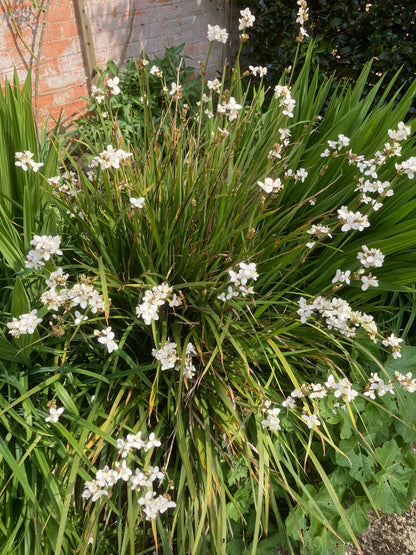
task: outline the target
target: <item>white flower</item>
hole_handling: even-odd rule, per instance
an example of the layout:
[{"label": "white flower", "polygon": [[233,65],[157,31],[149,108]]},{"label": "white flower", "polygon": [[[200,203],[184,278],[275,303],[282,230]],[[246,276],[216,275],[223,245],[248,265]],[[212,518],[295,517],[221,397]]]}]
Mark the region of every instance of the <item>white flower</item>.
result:
[{"label": "white flower", "polygon": [[397,130],[388,130],[388,134],[391,139],[398,142],[404,140],[409,136],[411,132],[411,128],[410,126],[406,126],[403,122],[399,122]]},{"label": "white flower", "polygon": [[148,520],[152,520],[156,519],[159,513],[164,513],[168,508],[172,508],[176,507],[176,503],[164,496],[159,495],[157,498],[154,498],[155,494],[151,491],[148,491],[145,496],[140,498],[138,501],[139,505],[143,505],[143,510]]},{"label": "white flower", "polygon": [[155,286],[150,290],[146,291],[145,295],[144,295],[142,304],[136,307],[136,313],[137,317],[142,317],[144,321],[147,325],[150,325],[152,320],[159,320],[158,311],[159,307],[163,305],[168,297],[172,292],[172,288],[165,282],[159,286]]},{"label": "white flower", "polygon": [[156,447],[160,447],[161,445],[161,441],[157,438],[156,438],[154,433],[152,432],[149,436],[147,441],[144,447],[144,451],[146,452],[150,450],[151,448]]},{"label": "white flower", "polygon": [[290,395],[293,398],[302,398],[304,397],[304,393],[300,389],[296,388],[298,389],[293,390]]},{"label": "white flower", "polygon": [[171,299],[168,304],[169,304],[169,307],[177,307],[182,305],[183,303],[181,297],[175,294],[173,294]]},{"label": "white flower", "polygon": [[321,225],[317,225],[313,224],[311,228],[307,231],[307,233],[312,235],[316,235],[320,238],[326,235],[330,238],[332,238],[332,236],[329,232],[329,227]]},{"label": "white flower", "polygon": [[82,493],[82,497],[88,500],[92,495],[92,501],[94,502],[102,496],[108,496],[108,491],[100,489],[98,485],[95,481],[87,481],[85,484],[84,490]]},{"label": "white flower", "polygon": [[131,487],[132,490],[139,489],[142,487],[152,488],[152,483],[144,473],[138,468],[136,468],[135,473],[135,475],[130,479]]},{"label": "white flower", "polygon": [[280,414],[280,409],[276,408],[272,409],[268,409],[267,412],[267,419],[261,421],[262,426],[271,430],[276,431],[281,430],[280,423],[280,419],[278,418],[279,412]]},{"label": "white flower", "polygon": [[60,247],[60,236],[44,236],[34,235],[30,243],[35,246],[35,249],[30,251],[27,255],[25,266],[28,268],[40,269],[44,264],[43,260],[48,261],[52,255],[61,255],[63,254],[59,247]]},{"label": "white flower", "polygon": [[229,273],[231,282],[237,285],[246,285],[248,280],[251,279],[257,280],[258,276],[259,276],[257,272],[255,263],[250,263],[248,264],[241,262],[239,264],[240,269],[238,274],[230,269]]},{"label": "white flower", "polygon": [[80,325],[83,321],[87,321],[88,319],[89,318],[85,315],[82,315],[79,311],[75,311],[74,316],[75,314],[74,324],[76,325]]},{"label": "white flower", "polygon": [[47,306],[49,310],[57,311],[66,304],[68,300],[67,289],[62,289],[58,292],[54,287],[45,291],[41,296],[41,300],[42,304]]},{"label": "white flower", "polygon": [[343,272],[339,269],[337,269],[336,274],[332,281],[333,284],[339,283],[343,283],[350,284],[350,278],[351,272],[352,271],[348,270],[345,272]]},{"label": "white flower", "polygon": [[371,376],[369,380],[369,389],[363,393],[364,395],[369,397],[374,400],[376,397],[375,393],[377,392],[379,397],[383,396],[387,393],[394,393],[393,387],[391,382],[386,384],[383,379],[380,378],[377,373],[371,373]]},{"label": "white flower", "polygon": [[365,291],[371,286],[376,287],[378,287],[379,283],[375,276],[370,275],[368,276],[364,276],[366,275],[361,276],[362,285],[361,288],[364,292]]},{"label": "white flower", "polygon": [[118,463],[115,464],[120,479],[126,482],[129,480],[132,474],[132,470],[129,468],[127,466],[126,460],[123,460],[121,465]]},{"label": "white flower", "polygon": [[400,354],[401,347],[400,343],[402,343],[403,339],[397,337],[392,333],[389,337],[383,340],[382,343],[385,346],[391,346],[392,348],[392,355],[394,359],[400,358],[401,356],[401,352]]},{"label": "white flower", "polygon": [[100,153],[100,155],[94,158],[93,161],[95,164],[99,163],[102,169],[108,169],[111,167],[115,169],[120,169],[120,164],[128,158],[132,156],[132,153],[125,152],[121,149],[114,149],[113,145],[108,145],[104,151]]},{"label": "white flower", "polygon": [[157,76],[157,77],[161,78],[163,77],[163,73],[159,68],[158,66],[154,65],[153,65],[150,70],[150,74],[153,75]]},{"label": "white flower", "polygon": [[403,162],[401,164],[401,170],[407,175],[409,179],[413,179],[416,173],[416,157],[414,156]]},{"label": "white flower", "polygon": [[416,390],[416,380],[414,379],[413,378],[411,373],[409,372],[405,375],[401,374],[401,373],[396,371],[394,375],[394,377],[406,391],[411,392],[415,392]]},{"label": "white flower", "polygon": [[34,154],[27,150],[23,152],[16,152],[15,155],[17,159],[15,163],[16,166],[20,166],[24,171],[28,171],[28,168],[32,169],[36,173],[39,168],[43,166],[43,163],[37,163],[32,159]]},{"label": "white flower", "polygon": [[218,127],[218,130],[222,136],[222,137],[226,137],[231,133],[228,130],[224,129],[222,129]]},{"label": "white flower", "polygon": [[149,478],[148,478],[150,482],[153,482],[157,479],[162,481],[165,475],[163,472],[161,472],[158,466],[153,467],[149,466],[147,470],[148,474],[149,474]]},{"label": "white flower", "polygon": [[374,248],[370,249],[364,244],[362,247],[363,252],[359,252],[357,256],[361,263],[365,268],[376,267],[382,267],[384,260],[384,256],[379,249]]},{"label": "white flower", "polygon": [[264,77],[267,73],[267,67],[258,66],[254,66],[250,65],[249,68],[253,76],[257,76],[258,73],[260,77]]},{"label": "white flower", "polygon": [[45,418],[45,422],[57,423],[61,414],[64,412],[64,408],[58,408],[50,407],[49,410],[49,416]]},{"label": "white flower", "polygon": [[118,453],[122,458],[126,458],[129,453],[130,453],[132,449],[143,449],[147,443],[142,439],[142,432],[140,431],[135,434],[128,434],[125,440],[121,438],[117,438],[117,445]]},{"label": "white flower", "polygon": [[[185,363],[183,369],[183,376],[188,380],[193,378],[196,372],[196,369],[192,362],[193,356],[197,355],[194,345],[190,341],[187,346],[185,358]],[[176,365],[176,370],[181,370],[181,365],[180,360]]]},{"label": "white flower", "polygon": [[321,399],[326,397],[327,396],[327,392],[322,385],[323,384],[317,384],[311,383],[308,388],[312,390],[310,394],[309,395],[310,398],[319,398]]},{"label": "white flower", "polygon": [[[340,150],[344,147],[348,146],[350,142],[350,139],[344,135],[339,133],[338,137],[338,141],[333,141],[329,140],[327,141],[330,148],[334,150]],[[328,155],[330,154],[327,148],[326,152],[328,152],[327,156]]]},{"label": "white flower", "polygon": [[377,334],[377,327],[372,316],[352,310],[350,306],[344,299],[336,298],[328,299],[321,296],[316,297],[311,305],[307,305],[305,299],[301,298],[299,302],[301,308],[297,311],[301,317],[301,321],[305,322],[307,317],[311,315],[314,311],[318,311],[325,320],[326,325],[330,329],[336,329],[342,334],[348,337],[354,337],[356,333],[356,328],[360,326],[367,332],[370,338],[374,341]]},{"label": "white flower", "polygon": [[239,20],[239,25],[238,30],[243,30],[249,27],[253,26],[253,24],[255,20],[255,16],[252,15],[250,10],[251,9],[247,8],[245,9],[240,11],[241,16],[242,16]]},{"label": "white flower", "polygon": [[302,414],[302,418],[305,422],[310,430],[311,429],[312,429],[315,423],[316,426],[320,426],[321,422],[320,421],[316,415],[310,415]]},{"label": "white flower", "polygon": [[274,158],[282,159],[281,158],[282,148],[283,148],[281,144],[280,143],[276,143],[273,145],[273,149],[270,150],[268,154],[268,159],[271,160]]},{"label": "white flower", "polygon": [[98,88],[94,85],[92,85],[91,90],[91,97],[95,99],[99,105],[100,105],[105,98],[104,92],[103,90]]},{"label": "white flower", "polygon": [[228,36],[226,29],[222,28],[218,25],[213,26],[208,24],[208,28],[207,37],[210,42],[215,41],[223,43],[226,43]]},{"label": "white flower", "polygon": [[171,89],[169,92],[170,95],[173,96],[180,98],[182,94],[183,90],[182,86],[179,84],[175,82],[172,82],[171,85]]},{"label": "white flower", "polygon": [[234,297],[239,296],[239,292],[232,287],[233,286],[228,286],[227,291],[227,293],[222,293],[217,296],[218,299],[224,302]]},{"label": "white flower", "polygon": [[215,92],[220,93],[221,89],[221,82],[216,78],[216,79],[207,81],[207,85],[208,89],[212,90]]},{"label": "white flower", "polygon": [[272,178],[266,177],[264,183],[258,180],[257,184],[267,193],[277,192],[281,190],[283,187],[281,180],[278,178],[274,180]]},{"label": "white flower", "polygon": [[143,208],[145,201],[146,200],[142,197],[137,198],[133,197],[129,199],[129,201],[133,206],[135,208],[139,209]]},{"label": "white flower", "polygon": [[61,296],[65,293],[64,300],[69,302],[71,307],[79,306],[83,309],[90,307],[92,313],[103,312],[105,308],[103,297],[93,287],[93,286],[83,282],[75,284],[70,290],[60,291]]},{"label": "white flower", "polygon": [[242,109],[242,105],[238,104],[235,100],[234,97],[230,97],[229,101],[226,103],[222,104],[218,104],[217,108],[217,112],[221,114],[224,114],[228,116],[229,121],[231,121],[235,120],[238,116],[238,112]]},{"label": "white flower", "polygon": [[[290,137],[291,135],[291,131],[287,128],[279,128],[278,130],[280,134],[280,141],[284,141]],[[287,146],[286,144],[285,146]]]},{"label": "white flower", "polygon": [[341,148],[348,146],[350,142],[350,139],[344,135],[343,134],[339,134],[338,137],[338,150],[341,150]]},{"label": "white flower", "polygon": [[6,323],[9,329],[9,333],[13,336],[17,338],[22,335],[29,334],[29,335],[34,333],[38,324],[42,322],[42,319],[37,317],[37,310],[33,309],[31,312],[21,315],[17,318],[14,317],[11,322]]},{"label": "white flower", "polygon": [[98,342],[105,345],[107,347],[108,353],[112,353],[114,351],[118,349],[118,344],[113,340],[115,335],[111,327],[107,327],[106,329],[102,330],[94,330],[94,335],[98,337]]},{"label": "white flower", "polygon": [[174,368],[178,360],[177,349],[176,343],[172,343],[167,340],[161,350],[152,349],[152,354],[156,360],[161,361],[161,367],[162,371],[167,369]]},{"label": "white flower", "polygon": [[293,117],[293,112],[296,102],[291,96],[290,89],[286,86],[277,85],[274,90],[274,97],[279,100],[279,105],[283,108],[282,113],[289,117]]},{"label": "white flower", "polygon": [[257,280],[258,276],[255,263],[246,264],[242,262],[238,264],[240,269],[238,273],[233,270],[229,270],[230,282],[233,283],[237,290],[233,286],[228,286],[228,294],[222,293],[216,297],[220,300],[225,301],[239,295],[240,293],[244,296],[254,294],[254,291],[252,287],[247,285],[248,280],[252,279]]},{"label": "white flower", "polygon": [[334,387],[336,383],[335,380],[334,376],[331,373],[328,377],[327,381],[324,384],[324,386],[328,389],[330,389]]},{"label": "white flower", "polygon": [[119,79],[116,75],[113,79],[108,79],[107,83],[107,87],[108,87],[112,95],[116,95],[120,94],[121,91],[119,86]]},{"label": "white flower", "polygon": [[362,231],[366,228],[370,226],[367,215],[363,215],[359,212],[353,212],[348,210],[347,206],[342,206],[341,209],[338,209],[338,219],[340,219],[342,223],[341,231],[357,230]]},{"label": "white flower", "polygon": [[292,396],[288,396],[282,403],[282,406],[288,408],[296,408],[296,404],[294,398],[293,400]]},{"label": "white flower", "polygon": [[334,391],[334,396],[338,398],[343,396],[350,403],[359,393],[351,387],[351,383],[346,377],[338,382],[332,384],[332,388]]},{"label": "white flower", "polygon": [[[297,3],[299,6],[296,22],[299,23],[303,26],[308,20],[309,19],[308,15],[308,11],[307,4],[306,0],[298,0]],[[302,31],[302,26],[301,28],[301,33]]]},{"label": "white flower", "polygon": [[49,288],[52,288],[65,286],[67,280],[69,276],[69,274],[63,274],[63,272],[62,268],[59,268],[55,271],[50,273],[49,278],[45,281]]},{"label": "white flower", "polygon": [[297,170],[294,175],[295,182],[299,181],[300,179],[302,183],[303,183],[308,175],[308,172],[303,168],[301,168]]},{"label": "white flower", "polygon": [[313,305],[308,305],[305,299],[306,298],[301,297],[298,302],[300,308],[297,311],[297,313],[300,317],[301,323],[305,323],[308,317],[310,317],[313,313]]}]

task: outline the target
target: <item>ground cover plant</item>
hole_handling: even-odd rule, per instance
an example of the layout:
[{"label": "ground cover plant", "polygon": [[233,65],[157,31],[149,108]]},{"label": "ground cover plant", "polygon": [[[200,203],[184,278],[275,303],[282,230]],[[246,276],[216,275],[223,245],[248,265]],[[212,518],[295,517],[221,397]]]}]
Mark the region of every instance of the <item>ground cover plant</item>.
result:
[{"label": "ground cover plant", "polygon": [[[3,549],[21,553],[271,553],[280,545],[307,553],[340,553],[368,523],[367,511],[403,512],[415,497],[416,461],[411,448],[415,438],[414,347],[404,344],[412,314],[400,318],[387,301],[398,291],[412,295],[416,274],[415,178],[416,152],[410,122],[403,123],[416,90],[414,83],[398,102],[384,102],[393,83],[380,82],[368,96],[362,94],[371,67],[367,66],[354,87],[339,85],[324,110],[332,81],[318,85],[318,72],[310,74],[312,47],[296,80],[286,74],[269,92],[264,86],[262,65],[241,74],[237,60],[227,88],[217,79],[202,79],[199,104],[187,104],[180,81],[166,82],[161,68],[137,61],[137,79],[143,92],[156,74],[165,96],[164,108],[153,119],[151,103],[142,102],[140,137],[126,138],[105,104],[120,93],[120,83],[111,78],[97,107],[103,124],[100,138],[80,137],[75,160],[72,147],[56,138],[57,165],[47,165],[44,151],[19,149],[11,162],[22,175],[42,177],[50,209],[32,213],[53,214],[54,228],[34,216],[28,244],[14,239],[22,230],[10,217],[4,219],[11,235],[3,238],[4,252],[19,252],[2,260],[9,302],[3,304],[0,356],[1,473],[0,536]],[[227,30],[210,24],[207,35],[213,49],[227,39]],[[255,21],[249,9],[240,15],[241,46]]]}]

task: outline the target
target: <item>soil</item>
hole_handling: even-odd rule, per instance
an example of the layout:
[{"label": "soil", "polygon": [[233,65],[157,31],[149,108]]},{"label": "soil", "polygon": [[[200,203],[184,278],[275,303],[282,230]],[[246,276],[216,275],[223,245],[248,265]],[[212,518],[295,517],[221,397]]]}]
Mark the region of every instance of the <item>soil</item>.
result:
[{"label": "soil", "polygon": [[[385,514],[377,518],[374,515],[370,516],[370,527],[358,536],[359,543],[361,547],[363,555],[416,555],[416,499],[412,505],[411,509],[400,515],[389,514]],[[347,546],[345,555],[358,555],[359,551],[352,546]]]},{"label": "soil", "polygon": [[[351,544],[346,545],[345,555],[416,555],[416,498],[410,509],[401,515],[389,514],[384,514],[377,518],[374,513],[369,513],[370,525],[365,531],[358,535],[359,544],[362,550],[362,554]],[[278,550],[279,555],[290,555],[286,549],[282,548]]]}]

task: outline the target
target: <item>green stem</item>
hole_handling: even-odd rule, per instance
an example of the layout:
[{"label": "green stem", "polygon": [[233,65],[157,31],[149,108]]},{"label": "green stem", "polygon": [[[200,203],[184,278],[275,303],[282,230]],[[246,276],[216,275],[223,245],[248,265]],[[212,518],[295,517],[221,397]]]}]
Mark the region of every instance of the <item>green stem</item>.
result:
[{"label": "green stem", "polygon": [[23,44],[26,49],[31,55],[36,61],[38,59],[31,49],[24,39],[17,24],[16,20],[12,12],[7,0],[3,0],[6,6],[6,8],[11,19],[14,28],[16,32]]},{"label": "green stem", "polygon": [[232,76],[230,86],[230,93],[231,93],[234,87],[236,79],[236,73],[237,75],[236,68],[239,67],[239,59],[241,52],[243,43],[240,39],[240,43],[239,48],[237,53],[235,62],[234,67],[232,71]]},{"label": "green stem", "polygon": [[294,73],[298,56],[299,51],[300,47],[300,43],[298,41],[292,68],[288,85],[289,87],[294,75]]}]

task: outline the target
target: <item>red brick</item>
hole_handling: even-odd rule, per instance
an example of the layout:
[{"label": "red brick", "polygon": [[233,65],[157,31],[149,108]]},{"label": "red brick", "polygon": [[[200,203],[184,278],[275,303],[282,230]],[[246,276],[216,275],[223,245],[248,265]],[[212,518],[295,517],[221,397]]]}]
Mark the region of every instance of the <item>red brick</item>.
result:
[{"label": "red brick", "polygon": [[43,109],[43,108],[48,106],[52,106],[53,104],[54,95],[52,94],[42,94],[38,96],[37,104],[39,110]]},{"label": "red brick", "polygon": [[68,69],[62,67],[62,63],[60,63],[61,59],[60,58],[50,59],[46,59],[42,57],[37,68],[40,75],[47,75],[56,74],[63,70]]},{"label": "red brick", "polygon": [[47,76],[42,80],[40,84],[40,88],[41,92],[46,92],[68,88],[72,90],[73,87],[78,84],[81,79],[82,72],[66,72],[58,75]]},{"label": "red brick", "polygon": [[75,39],[65,38],[65,39],[47,43],[42,44],[42,49],[41,54],[43,59],[48,59],[46,60],[54,59],[60,57],[65,53],[74,53],[73,50],[77,47]]},{"label": "red brick", "polygon": [[183,53],[188,56],[192,57],[196,56],[196,45],[194,44],[186,44],[184,48]]},{"label": "red brick", "polygon": [[74,94],[72,89],[64,89],[54,93],[53,98],[53,106],[56,107],[64,107],[71,104],[75,101]]},{"label": "red brick", "polygon": [[87,102],[83,100],[78,100],[65,107],[65,110],[67,114],[71,113],[72,114],[78,113],[85,110],[87,107]]},{"label": "red brick", "polygon": [[82,84],[82,85],[75,86],[73,89],[74,96],[77,100],[82,96],[88,96],[88,92],[86,84]]},{"label": "red brick", "polygon": [[73,54],[66,55],[66,60],[67,66],[69,69],[71,71],[84,69],[84,59],[83,55],[81,51],[79,51]]},{"label": "red brick", "polygon": [[62,24],[46,24],[44,33],[43,38],[43,42],[44,44],[49,43],[54,43],[57,41],[61,40],[63,37],[63,33]]},{"label": "red brick", "polygon": [[63,23],[62,26],[63,36],[66,37],[78,37],[79,35],[79,31],[77,23],[75,19],[74,20]]},{"label": "red brick", "polygon": [[69,3],[62,5],[50,5],[50,6],[47,12],[47,19],[46,21],[48,25],[52,23],[57,23],[66,22],[70,20],[75,19],[75,16],[73,6]]}]

